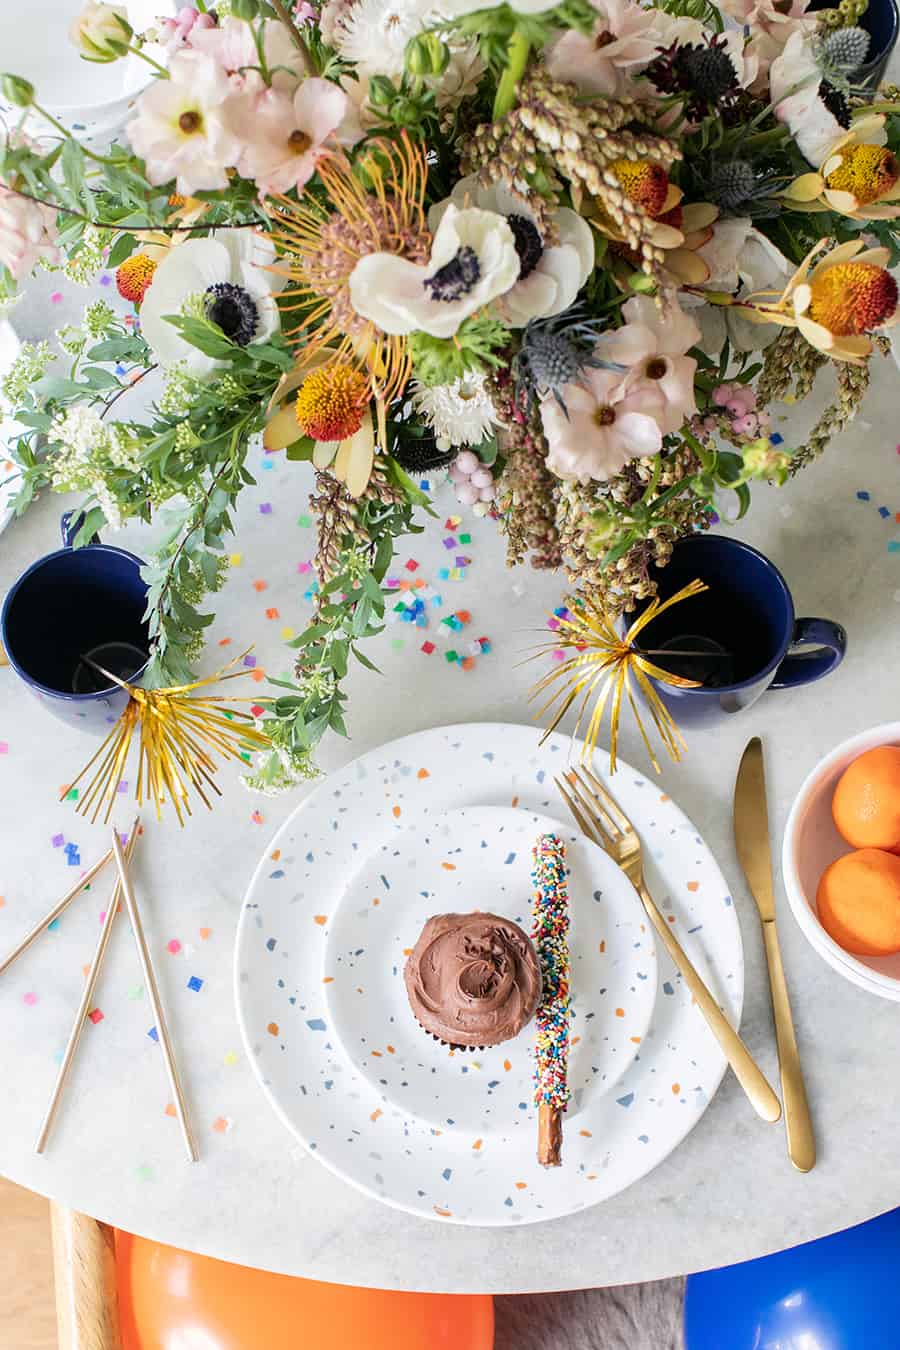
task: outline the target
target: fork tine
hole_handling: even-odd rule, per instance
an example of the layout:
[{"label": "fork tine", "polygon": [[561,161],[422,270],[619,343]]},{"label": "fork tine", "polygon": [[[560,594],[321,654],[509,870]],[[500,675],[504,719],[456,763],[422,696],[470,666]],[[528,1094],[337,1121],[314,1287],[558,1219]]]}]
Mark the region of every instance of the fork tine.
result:
[{"label": "fork tine", "polygon": [[634,829],[632,823],[619,804],[606,787],[587,765],[582,765],[583,773],[593,788],[596,795],[599,800],[598,804],[604,808],[608,816],[614,820],[618,819],[618,828],[624,831],[630,831]]},{"label": "fork tine", "polygon": [[592,818],[584,813],[562,779],[557,776],[554,780],[559,791],[583,833],[606,850],[608,845],[598,826]]},{"label": "fork tine", "polygon": [[617,844],[621,843],[627,831],[623,830],[613,814],[608,810],[604,801],[597,793],[586,779],[580,776],[577,768],[572,770],[570,781],[573,786],[577,783],[581,801],[587,803],[594,816],[598,817],[606,832]]}]

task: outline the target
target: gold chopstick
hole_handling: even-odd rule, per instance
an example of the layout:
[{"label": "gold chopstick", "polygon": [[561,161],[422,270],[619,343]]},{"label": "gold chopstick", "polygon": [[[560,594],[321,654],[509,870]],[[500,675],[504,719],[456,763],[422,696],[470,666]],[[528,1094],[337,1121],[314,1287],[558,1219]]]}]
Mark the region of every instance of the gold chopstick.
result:
[{"label": "gold chopstick", "polygon": [[0,976],[14,962],[49,925],[57,919],[77,896],[93,879],[106,864],[112,860],[113,854],[111,849],[79,878],[73,886],[49,913],[41,920],[36,925],[6,957],[0,964]]},{"label": "gold chopstick", "polygon": [[[122,889],[121,880],[117,879],[106,913],[100,934],[57,1077],[52,1096],[34,1149],[39,1154],[43,1153],[46,1146],[92,1000],[98,976],[107,947],[118,908]],[[127,850],[128,861],[132,857],[139,832],[140,818],[136,816],[129,835]]]},{"label": "gold chopstick", "polygon": [[137,946],[139,959],[154,1015],[157,1034],[163,1050],[165,1066],[189,1160],[197,1161],[199,1156],[187,1114],[186,1106],[157,983],[145,937],[125,858],[117,835],[113,830],[112,843],[126,908]]}]

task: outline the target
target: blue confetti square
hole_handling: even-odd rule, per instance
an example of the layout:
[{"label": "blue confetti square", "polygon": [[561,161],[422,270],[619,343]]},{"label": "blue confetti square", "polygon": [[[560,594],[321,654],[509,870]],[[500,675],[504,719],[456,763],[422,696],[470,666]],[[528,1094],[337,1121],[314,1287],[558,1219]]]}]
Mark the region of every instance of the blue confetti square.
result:
[{"label": "blue confetti square", "polygon": [[158,1038],[159,1039],[156,1027],[151,1027],[147,1034],[149,1038],[153,1040],[154,1042],[158,1042]]},{"label": "blue confetti square", "polygon": [[771,433],[769,437],[770,442],[774,447],[783,443],[783,438],[780,433]]},{"label": "blue confetti square", "polygon": [[199,992],[202,988],[204,981],[198,977],[192,975],[187,984],[187,988],[195,992]]},{"label": "blue confetti square", "polygon": [[871,494],[867,491],[861,490],[856,492],[856,496],[858,500],[866,502],[871,500]]},{"label": "blue confetti square", "polygon": [[889,518],[891,514],[890,510],[884,506],[878,507],[878,512],[881,517],[885,519]]}]

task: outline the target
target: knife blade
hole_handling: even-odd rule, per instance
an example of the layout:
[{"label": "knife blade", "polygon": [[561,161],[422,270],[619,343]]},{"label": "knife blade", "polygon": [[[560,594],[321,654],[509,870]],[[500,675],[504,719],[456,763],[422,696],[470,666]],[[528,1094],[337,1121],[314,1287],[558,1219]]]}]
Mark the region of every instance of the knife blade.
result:
[{"label": "knife blade", "polygon": [[741,759],[734,791],[734,836],[739,859],[758,910],[763,932],[776,1034],[788,1154],[794,1166],[801,1171],[810,1171],[816,1161],[816,1146],[802,1072],[777,932],[762,741],[755,737],[750,740]]}]

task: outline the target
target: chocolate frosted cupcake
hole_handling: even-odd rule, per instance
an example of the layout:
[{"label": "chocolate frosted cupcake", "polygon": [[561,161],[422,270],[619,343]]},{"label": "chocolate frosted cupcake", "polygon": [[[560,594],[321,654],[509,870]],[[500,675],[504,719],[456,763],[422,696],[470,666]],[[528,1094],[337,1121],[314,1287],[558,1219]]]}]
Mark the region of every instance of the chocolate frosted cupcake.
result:
[{"label": "chocolate frosted cupcake", "polygon": [[532,1018],[541,997],[541,976],[535,949],[525,932],[514,922],[489,913],[477,912],[466,914],[446,914],[429,918],[406,964],[404,978],[412,1012],[423,1029],[453,1049],[485,1048],[513,1038]]}]

